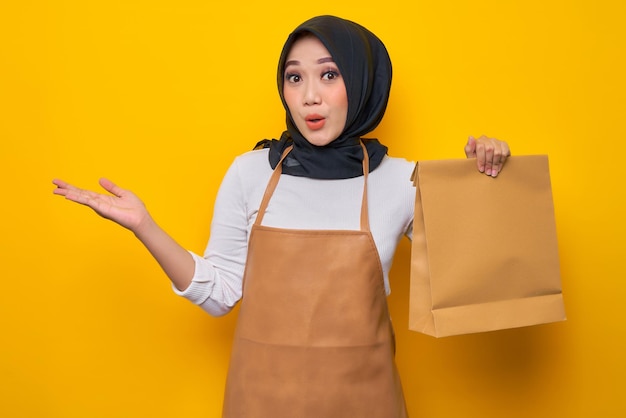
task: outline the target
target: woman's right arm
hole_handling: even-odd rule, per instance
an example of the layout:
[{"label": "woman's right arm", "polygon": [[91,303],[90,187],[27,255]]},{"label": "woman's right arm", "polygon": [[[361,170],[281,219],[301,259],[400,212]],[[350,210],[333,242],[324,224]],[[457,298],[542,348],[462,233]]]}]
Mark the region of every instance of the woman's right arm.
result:
[{"label": "woman's right arm", "polygon": [[61,180],[56,179],[52,182],[57,186],[53,193],[64,197],[69,200],[89,207],[101,216],[114,222],[133,232],[157,261],[177,289],[184,290],[189,286],[194,275],[195,267],[195,261],[189,252],[181,246],[161,228],[156,224],[143,203],[137,196],[128,190],[122,189],[109,180],[101,179],[99,183],[109,194],[103,194],[75,187]]}]

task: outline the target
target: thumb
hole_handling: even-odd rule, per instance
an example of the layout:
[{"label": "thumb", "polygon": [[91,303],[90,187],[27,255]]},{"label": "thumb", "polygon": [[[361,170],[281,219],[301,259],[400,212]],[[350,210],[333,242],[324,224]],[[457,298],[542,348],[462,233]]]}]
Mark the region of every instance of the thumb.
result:
[{"label": "thumb", "polygon": [[464,148],[465,153],[467,158],[476,157],[476,140],[473,136],[469,136],[468,141]]},{"label": "thumb", "polygon": [[107,191],[115,196],[119,197],[123,194],[123,190],[107,178],[102,178],[99,180],[99,184]]}]

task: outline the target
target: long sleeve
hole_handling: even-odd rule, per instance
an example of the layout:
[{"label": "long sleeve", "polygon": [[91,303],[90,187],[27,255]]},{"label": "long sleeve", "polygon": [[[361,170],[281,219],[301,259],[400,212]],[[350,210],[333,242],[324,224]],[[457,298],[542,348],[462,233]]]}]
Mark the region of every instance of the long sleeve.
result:
[{"label": "long sleeve", "polygon": [[[211,224],[211,236],[203,257],[191,253],[196,263],[195,274],[189,287],[183,291],[173,290],[178,294],[185,297],[196,304],[213,316],[220,316],[230,312],[242,295],[242,280],[247,254],[247,246],[250,221],[246,196],[241,177],[239,160],[235,160],[225,175],[217,195],[214,208],[214,214]],[[262,171],[265,176],[269,176],[272,172],[268,169]]]}]

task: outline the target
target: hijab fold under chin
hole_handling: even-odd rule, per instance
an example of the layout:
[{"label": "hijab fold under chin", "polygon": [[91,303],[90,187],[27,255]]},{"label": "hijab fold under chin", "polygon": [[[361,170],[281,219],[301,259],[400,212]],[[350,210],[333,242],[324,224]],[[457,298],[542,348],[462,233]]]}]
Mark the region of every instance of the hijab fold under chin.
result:
[{"label": "hijab fold under chin", "polygon": [[[284,149],[293,143],[294,147],[292,151],[283,163],[283,173],[298,176],[322,179],[339,179],[356,177],[363,174],[362,165],[363,153],[359,141],[364,141],[370,160],[370,172],[380,164],[388,149],[375,139],[361,138],[376,128],[382,119],[388,102],[392,75],[392,69],[390,59],[384,44],[372,33],[362,26],[350,21],[332,16],[318,16],[303,23],[290,34],[284,46],[279,60],[277,81],[280,96],[287,113],[286,121],[287,129],[279,139],[265,140],[258,143],[257,147],[269,147],[269,160],[272,168],[276,167]],[[286,57],[297,38],[306,32],[317,36],[331,54],[345,82],[348,100],[348,109],[346,125],[341,135],[329,144],[321,147],[310,144],[298,130],[293,122],[283,95],[284,69]]]}]

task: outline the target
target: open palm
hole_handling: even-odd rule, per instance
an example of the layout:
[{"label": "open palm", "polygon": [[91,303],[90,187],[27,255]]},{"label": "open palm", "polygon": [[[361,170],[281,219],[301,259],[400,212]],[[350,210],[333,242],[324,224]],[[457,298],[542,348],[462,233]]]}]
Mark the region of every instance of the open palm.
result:
[{"label": "open palm", "polygon": [[109,194],[104,194],[89,190],[79,188],[58,179],[52,181],[57,187],[52,193],[63,196],[67,199],[91,208],[102,217],[113,221],[126,228],[133,231],[145,220],[149,217],[146,207],[140,199],[134,194],[128,190],[122,189],[109,180],[102,178],[99,183]]}]

